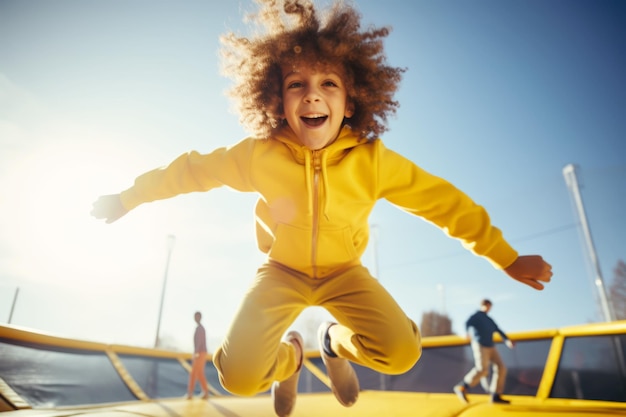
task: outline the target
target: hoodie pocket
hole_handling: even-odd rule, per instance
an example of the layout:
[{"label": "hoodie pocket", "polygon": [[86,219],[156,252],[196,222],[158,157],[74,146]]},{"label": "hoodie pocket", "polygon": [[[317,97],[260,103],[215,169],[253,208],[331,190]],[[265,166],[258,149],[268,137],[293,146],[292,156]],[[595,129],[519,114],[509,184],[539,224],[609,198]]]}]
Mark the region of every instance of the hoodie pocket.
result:
[{"label": "hoodie pocket", "polygon": [[[336,229],[322,229],[315,237],[311,229],[305,229],[286,224],[279,224],[276,230],[274,243],[269,253],[269,257],[294,269],[303,270],[310,268],[315,261],[315,266],[321,266],[330,268],[351,263],[358,257],[352,241],[351,227]],[[315,248],[313,246],[316,237]]]}]

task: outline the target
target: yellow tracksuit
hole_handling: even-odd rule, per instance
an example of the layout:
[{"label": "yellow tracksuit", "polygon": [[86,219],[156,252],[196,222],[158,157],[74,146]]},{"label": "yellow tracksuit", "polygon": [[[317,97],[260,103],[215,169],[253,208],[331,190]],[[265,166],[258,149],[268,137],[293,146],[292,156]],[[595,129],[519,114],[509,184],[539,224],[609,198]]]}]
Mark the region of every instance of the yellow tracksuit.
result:
[{"label": "yellow tracksuit", "polygon": [[219,148],[208,154],[193,152],[182,155],[166,167],[153,170],[138,177],[132,187],[121,193],[122,204],[129,210],[143,203],[195,191],[206,191],[221,186],[259,194],[255,211],[258,248],[267,255],[267,262],[261,266],[253,284],[246,294],[224,341],[213,357],[224,387],[235,394],[252,395],[269,389],[273,381],[287,379],[297,367],[293,346],[279,340],[304,307],[323,306],[338,320],[343,334],[332,339],[332,349],[340,356],[378,371],[393,374],[407,372],[419,358],[421,351],[419,331],[388,293],[360,262],[369,240],[368,217],[378,199],[385,199],[400,208],[433,223],[474,253],[483,256],[498,268],[508,267],[517,257],[517,253],[503,238],[500,231],[492,226],[485,210],[448,182],[426,172],[407,159],[385,147],[381,140],[363,140],[345,126],[336,140],[324,149],[313,151],[298,144],[297,139],[289,128],[269,139],[247,138],[231,147]]}]

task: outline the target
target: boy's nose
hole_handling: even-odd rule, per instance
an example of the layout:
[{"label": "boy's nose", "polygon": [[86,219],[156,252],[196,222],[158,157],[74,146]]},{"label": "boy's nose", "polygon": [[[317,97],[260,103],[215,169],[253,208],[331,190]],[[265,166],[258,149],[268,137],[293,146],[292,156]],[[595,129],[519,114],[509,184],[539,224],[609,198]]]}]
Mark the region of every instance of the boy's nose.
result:
[{"label": "boy's nose", "polygon": [[316,89],[312,88],[308,88],[306,92],[304,99],[306,102],[310,102],[319,101],[320,97]]}]

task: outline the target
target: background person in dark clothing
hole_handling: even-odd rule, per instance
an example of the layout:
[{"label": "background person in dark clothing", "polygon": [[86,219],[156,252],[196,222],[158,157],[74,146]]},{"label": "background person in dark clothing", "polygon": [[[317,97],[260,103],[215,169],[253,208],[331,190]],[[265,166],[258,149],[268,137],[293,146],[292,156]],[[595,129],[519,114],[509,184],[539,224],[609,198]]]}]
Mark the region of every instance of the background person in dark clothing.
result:
[{"label": "background person in dark clothing", "polygon": [[[473,314],[466,322],[467,335],[470,340],[475,363],[474,367],[465,375],[462,382],[454,387],[454,391],[463,402],[468,402],[466,394],[467,388],[475,386],[483,380],[483,386],[491,395],[491,403],[510,403],[501,397],[505,383],[507,370],[495,346],[493,339],[494,332],[499,333],[507,347],[513,348],[514,344],[507,336],[487,314],[491,310],[492,302],[487,299],[482,299],[480,310]],[[491,384],[485,382],[489,372],[490,363],[492,367]]]},{"label": "background person in dark clothing", "polygon": [[197,325],[194,335],[194,352],[192,364],[192,369],[189,377],[187,398],[191,400],[196,382],[199,382],[203,392],[202,399],[208,399],[209,395],[208,385],[205,374],[205,368],[207,352],[206,335],[205,329],[200,322],[202,317],[201,313],[199,311],[194,313],[194,319]]}]

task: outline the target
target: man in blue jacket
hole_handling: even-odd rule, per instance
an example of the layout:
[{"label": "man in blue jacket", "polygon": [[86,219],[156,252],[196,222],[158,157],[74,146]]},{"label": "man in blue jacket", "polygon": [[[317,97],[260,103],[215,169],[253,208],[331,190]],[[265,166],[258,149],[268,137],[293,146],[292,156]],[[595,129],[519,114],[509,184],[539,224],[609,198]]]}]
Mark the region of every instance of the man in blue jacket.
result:
[{"label": "man in blue jacket", "polygon": [[466,392],[468,388],[476,386],[483,378],[485,382],[489,372],[489,365],[492,364],[492,375],[490,385],[485,383],[483,387],[491,394],[491,403],[507,404],[510,402],[501,397],[504,387],[507,370],[495,346],[493,339],[494,332],[499,333],[507,347],[512,349],[515,345],[488,315],[493,303],[487,299],[482,299],[480,310],[473,314],[466,322],[467,335],[470,340],[475,363],[474,367],[467,373],[461,382],[454,387],[454,391],[464,404],[468,402]]}]

